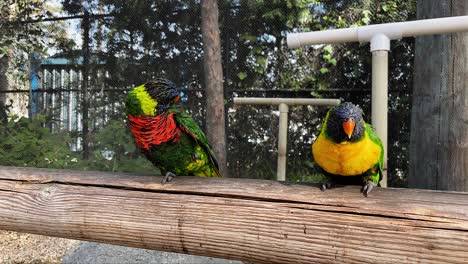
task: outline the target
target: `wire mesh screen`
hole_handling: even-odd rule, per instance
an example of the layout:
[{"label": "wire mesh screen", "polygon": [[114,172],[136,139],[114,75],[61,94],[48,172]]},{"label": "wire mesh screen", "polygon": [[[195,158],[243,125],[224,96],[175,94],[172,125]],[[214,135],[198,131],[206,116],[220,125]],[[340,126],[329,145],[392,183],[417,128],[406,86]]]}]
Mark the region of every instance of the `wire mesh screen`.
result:
[{"label": "wire mesh screen", "polygon": [[[123,102],[130,89],[156,77],[165,77],[175,82],[182,92],[181,106],[189,110],[205,132],[205,102],[206,96],[203,71],[203,50],[199,1],[140,1],[133,3],[106,1],[65,1],[38,1],[22,14],[11,11],[0,17],[0,32],[5,38],[0,44],[0,118],[3,125],[0,130],[0,165],[103,170],[159,174],[158,170],[141,155],[135,146],[127,124]],[[322,45],[293,50],[288,49],[285,44],[286,32],[325,29],[413,19],[415,12],[414,1],[402,1],[399,6],[380,1],[279,1],[272,3],[257,1],[219,1],[219,16],[225,95],[227,155],[229,174],[233,177],[275,179],[277,165],[278,109],[273,106],[234,106],[231,98],[238,96],[304,98],[337,98],[359,104],[366,114],[366,120],[370,122],[371,57],[368,45],[354,43],[334,45]],[[414,44],[412,38],[394,42],[390,56],[389,135],[389,177],[391,185],[404,186],[408,167],[409,121],[412,83],[412,69]],[[287,179],[293,181],[317,181],[317,176],[311,153],[311,144],[317,136],[327,109],[323,107],[297,106],[290,109],[289,121]]]}]

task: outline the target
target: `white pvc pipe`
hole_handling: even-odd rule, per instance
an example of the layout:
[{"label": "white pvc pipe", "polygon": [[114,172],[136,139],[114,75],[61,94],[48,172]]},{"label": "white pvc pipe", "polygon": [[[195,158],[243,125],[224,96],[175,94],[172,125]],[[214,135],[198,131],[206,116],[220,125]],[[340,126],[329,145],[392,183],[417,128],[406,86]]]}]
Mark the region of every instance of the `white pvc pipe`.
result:
[{"label": "white pvc pipe", "polygon": [[289,105],[304,105],[327,106],[333,106],[341,104],[339,99],[331,99],[299,98],[272,98],[250,97],[236,97],[234,100],[234,104],[240,104],[273,105],[279,105],[279,110],[280,114],[279,121],[278,144],[277,181],[286,181],[287,154],[287,145],[288,123],[288,117]]},{"label": "white pvc pipe", "polygon": [[383,50],[372,51],[372,88],[371,109],[372,113],[371,117],[373,126],[377,134],[380,138],[384,147],[384,154],[383,177],[380,183],[382,187],[387,187],[387,163],[388,119],[388,51]]},{"label": "white pvc pipe", "polygon": [[468,16],[457,16],[453,17],[430,19],[373,25],[351,28],[328,30],[315,32],[299,33],[292,33],[287,35],[287,43],[290,48],[295,48],[308,45],[327,44],[350,42],[371,42],[370,48],[372,55],[372,123],[381,139],[384,146],[384,177],[381,182],[382,187],[387,187],[387,169],[388,107],[388,52],[390,49],[390,40],[413,36],[440,34],[468,31]]},{"label": "white pvc pipe", "polygon": [[390,39],[399,39],[403,37],[426,35],[468,31],[468,16],[456,16],[452,17],[419,20],[403,22],[380,24],[352,28],[338,29],[301,33],[291,33],[287,35],[287,43],[289,48],[295,48],[308,45],[327,44],[350,42],[370,42],[373,37],[378,34],[382,34],[386,36]]},{"label": "white pvc pipe", "polygon": [[280,114],[279,119],[278,145],[278,151],[277,174],[277,181],[286,181],[287,151],[287,144],[288,122],[288,115],[289,107],[287,104],[281,103],[279,106],[279,110]]},{"label": "white pvc pipe", "polygon": [[332,106],[340,104],[340,99],[325,99],[319,98],[321,99],[311,98],[272,98],[250,97],[238,97],[234,99],[234,104],[245,104],[268,105],[278,105],[282,104],[293,105],[305,105],[326,106]]}]

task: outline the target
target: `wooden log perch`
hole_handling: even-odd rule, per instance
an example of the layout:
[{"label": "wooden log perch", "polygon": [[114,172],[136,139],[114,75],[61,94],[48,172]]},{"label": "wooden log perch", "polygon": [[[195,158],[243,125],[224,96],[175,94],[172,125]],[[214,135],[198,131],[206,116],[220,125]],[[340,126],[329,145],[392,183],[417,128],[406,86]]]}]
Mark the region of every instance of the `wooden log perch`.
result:
[{"label": "wooden log perch", "polygon": [[333,189],[322,192],[315,186],[288,184],[263,180],[178,177],[172,182],[162,186],[158,177],[111,173],[27,168],[0,167],[0,229],[151,249],[241,260],[253,263],[468,263],[468,193],[433,191],[409,189],[376,189],[366,198],[361,195],[358,187],[352,186]]}]

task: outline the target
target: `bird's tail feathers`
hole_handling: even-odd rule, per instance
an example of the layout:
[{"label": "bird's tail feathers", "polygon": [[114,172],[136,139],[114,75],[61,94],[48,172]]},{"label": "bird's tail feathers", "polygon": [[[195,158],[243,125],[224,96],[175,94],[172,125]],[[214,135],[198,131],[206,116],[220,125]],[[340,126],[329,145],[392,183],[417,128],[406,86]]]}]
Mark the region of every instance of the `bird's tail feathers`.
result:
[{"label": "bird's tail feathers", "polygon": [[213,170],[213,177],[222,177],[222,175],[220,173],[218,168],[216,167],[214,167]]}]

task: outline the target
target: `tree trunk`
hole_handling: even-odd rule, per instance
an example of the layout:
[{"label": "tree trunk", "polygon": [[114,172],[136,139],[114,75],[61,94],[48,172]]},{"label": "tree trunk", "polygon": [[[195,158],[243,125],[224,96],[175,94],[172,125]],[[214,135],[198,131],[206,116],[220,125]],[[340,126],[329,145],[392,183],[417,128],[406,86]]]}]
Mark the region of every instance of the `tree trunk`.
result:
[{"label": "tree trunk", "polygon": [[0,58],[0,122],[2,120],[1,119],[6,120],[7,113],[6,104],[6,93],[2,93],[2,91],[7,91],[8,89],[8,80],[7,76],[8,66],[8,58],[5,54],[4,56]]},{"label": "tree trunk", "polygon": [[[465,63],[468,59],[468,33],[458,33],[445,35],[420,37],[416,39],[415,64],[415,79],[413,96],[411,133],[409,187],[447,190],[468,191],[468,74]],[[468,14],[468,3],[464,0],[418,0],[417,15],[418,19],[466,15]]]},{"label": "tree trunk", "polygon": [[[8,52],[2,56],[0,54],[0,115],[0,119],[4,119],[5,122],[7,113],[6,110],[6,102],[7,94],[1,92],[1,91],[5,91],[9,89],[9,84],[8,80],[7,75],[9,64]],[[10,20],[10,7],[5,3],[1,6],[0,10],[1,14],[0,15],[0,23],[5,23]]]},{"label": "tree trunk", "polygon": [[214,149],[215,154],[218,160],[221,174],[227,178],[226,157],[226,143],[225,126],[223,76],[221,60],[221,54],[219,30],[218,17],[218,6],[216,0],[201,0],[202,29],[204,56],[204,71],[206,90],[206,103],[207,107],[206,111],[206,130],[207,136]]},{"label": "tree trunk", "polygon": [[82,52],[83,56],[82,75],[83,76],[82,83],[81,92],[82,100],[81,104],[82,118],[82,135],[83,139],[82,143],[83,159],[85,160],[89,159],[90,155],[89,143],[90,139],[89,126],[89,97],[88,93],[89,63],[90,49],[89,45],[90,39],[90,25],[89,14],[85,11],[85,16],[82,23],[83,37],[83,43]]}]

